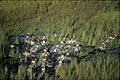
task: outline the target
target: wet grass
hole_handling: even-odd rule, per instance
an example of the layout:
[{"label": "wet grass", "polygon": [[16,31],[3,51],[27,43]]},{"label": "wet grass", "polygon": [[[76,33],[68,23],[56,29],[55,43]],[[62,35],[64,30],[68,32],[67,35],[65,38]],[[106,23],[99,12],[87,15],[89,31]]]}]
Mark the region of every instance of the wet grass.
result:
[{"label": "wet grass", "polygon": [[[50,76],[47,74],[45,74],[45,78],[43,79],[48,80],[54,80],[52,79],[59,80],[73,80],[88,79],[95,79],[93,80],[100,79],[114,79],[118,80],[120,78],[119,75],[119,59],[114,59],[111,57],[107,57],[107,60],[103,61],[101,60],[103,59],[94,62],[92,61],[84,62],[84,61],[79,64],[78,64],[76,60],[74,59],[70,65],[65,64],[61,67],[56,69],[56,75],[54,76]],[[20,65],[18,69],[18,71],[15,75],[15,73],[11,71],[11,73],[9,70],[6,65],[3,69],[0,70],[0,75],[1,73],[0,78],[3,79],[10,79],[8,78],[15,79],[23,80],[28,79],[39,79],[37,80],[41,79],[41,74],[38,75],[38,77],[36,77],[36,73],[32,73],[32,72],[31,70],[28,74],[28,72],[26,72],[26,70],[24,66]]]},{"label": "wet grass", "polygon": [[105,80],[110,79],[118,79],[120,78],[119,76],[119,72],[117,72],[117,70],[119,71],[119,59],[117,60],[112,60],[111,57],[107,57],[107,60],[105,61],[100,60],[95,62],[87,61],[89,62],[84,62],[84,61],[79,64],[77,64],[76,60],[72,61],[72,64],[68,66],[69,65],[65,65],[61,67],[58,69],[57,70],[57,75],[59,75],[61,79],[66,80],[73,80],[88,79],[95,79],[93,80],[100,79],[107,79]]},{"label": "wet grass", "polygon": [[[55,41],[57,43],[65,33],[69,33],[69,36],[76,36],[78,40],[81,40],[82,42],[86,42],[87,45],[98,45],[101,43],[111,35],[120,34],[120,24],[119,15],[120,17],[119,10],[119,6],[120,8],[118,1],[66,1],[13,1],[0,1],[0,53],[0,57],[3,57],[5,53],[5,48],[8,48],[8,36],[18,34],[23,30],[28,34],[30,34],[34,32],[36,28],[40,31],[43,32],[54,32],[58,31],[60,36],[60,38],[56,41],[54,36],[50,36],[49,38],[51,41]],[[68,65],[65,65],[56,71],[58,75],[58,76],[54,77],[54,76],[50,77],[46,73],[45,79],[47,80],[48,78],[52,80],[53,78],[57,80],[58,79],[68,80],[69,78],[70,80],[79,79],[119,79],[119,59],[115,60],[110,60],[110,58],[108,58],[105,62],[97,61],[95,68],[93,65],[93,62],[82,62],[78,65],[76,61],[73,61],[71,65],[67,66]],[[26,69],[21,65],[18,70],[17,74],[14,74],[11,72],[8,73],[9,70],[8,70],[7,66],[3,68],[0,68],[0,79],[4,79],[6,75],[7,76],[9,76],[6,78],[18,79],[22,80],[27,79],[35,79],[35,74],[33,73],[27,74],[24,69]],[[10,52],[11,56],[15,57],[14,53],[15,52]],[[84,55],[84,52],[79,54]],[[116,43],[119,44],[120,40]],[[112,42],[110,46],[114,46],[112,44]],[[17,53],[16,57],[18,57]],[[39,75],[40,79],[41,75]]]},{"label": "wet grass", "polygon": [[[2,32],[1,37],[4,36],[13,34],[18,33],[22,30],[24,30],[28,33],[32,33],[37,27],[40,31],[45,32],[52,32],[56,31],[60,32],[60,36],[61,36],[66,33],[69,33],[70,36],[76,35],[78,39],[82,39],[81,40],[86,42],[90,45],[95,45],[99,42],[111,35],[118,34],[119,32],[119,11],[117,7],[118,6],[118,2],[116,1],[88,1],[69,1],[71,2],[65,1],[66,2],[62,1],[39,1],[37,2],[33,1],[27,2],[29,1],[22,1],[16,2],[18,1],[10,2],[11,1],[8,2],[2,1],[0,6],[1,14],[1,34]],[[104,7],[103,5],[104,3]]]}]

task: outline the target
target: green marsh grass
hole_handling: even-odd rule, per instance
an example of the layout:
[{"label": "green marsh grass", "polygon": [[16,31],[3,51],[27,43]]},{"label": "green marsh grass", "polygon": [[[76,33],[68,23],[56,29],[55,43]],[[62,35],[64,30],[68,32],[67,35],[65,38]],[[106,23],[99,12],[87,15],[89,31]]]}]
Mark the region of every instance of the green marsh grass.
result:
[{"label": "green marsh grass", "polygon": [[[57,39],[56,41],[54,36],[50,36],[49,38],[50,40],[55,42],[56,43],[61,40],[61,38],[64,34],[69,33],[69,36],[76,36],[78,40],[84,42],[88,45],[90,45],[97,46],[110,36],[112,35],[119,34],[120,32],[120,24],[119,15],[120,17],[119,10],[119,1],[81,1],[83,0],[77,1],[26,1],[14,1],[10,0],[12,1],[0,1],[0,31],[0,58],[4,57],[5,52],[4,51],[6,47],[7,49],[8,43],[8,36],[18,34],[23,30],[28,34],[32,34],[37,27],[41,32],[56,32],[56,31],[60,32],[60,36],[58,40]],[[60,79],[66,80],[83,79],[119,79],[119,60],[111,60],[109,57],[105,62],[97,61],[95,68],[93,65],[93,62],[82,62],[78,64],[75,59],[71,64],[67,66],[67,65],[62,66],[61,68],[56,70],[56,74],[60,76],[54,77],[50,77],[46,74],[45,78],[46,80],[50,79],[52,80],[53,78],[57,80]],[[0,68],[0,79],[4,79],[6,76],[10,76],[11,79],[17,79],[21,80],[28,79],[35,79],[35,74],[33,73],[27,74],[25,71],[25,67],[21,65],[18,70],[17,74],[9,73],[6,65],[4,68]],[[18,57],[19,56],[13,53],[15,52],[11,52],[10,55],[14,57]],[[82,56],[88,53],[81,53],[78,55]],[[42,78],[40,74],[38,79]],[[119,45],[119,41],[115,43]],[[110,47],[113,44],[111,43]],[[17,54],[19,54],[18,51]]]},{"label": "green marsh grass", "polygon": [[120,78],[119,75],[119,71],[120,65],[119,67],[120,62],[119,64],[119,59],[113,60],[115,59],[110,59],[113,58],[108,56],[106,61],[102,61],[102,59],[95,62],[90,61],[86,62],[84,62],[84,61],[79,64],[78,64],[76,60],[73,60],[71,64],[72,65],[65,65],[61,67],[56,70],[57,71],[57,75],[60,75],[60,78],[66,80],[73,80],[77,79],[75,80],[86,79],[94,79],[94,80],[98,79],[96,80],[101,79],[116,79],[118,80]]}]

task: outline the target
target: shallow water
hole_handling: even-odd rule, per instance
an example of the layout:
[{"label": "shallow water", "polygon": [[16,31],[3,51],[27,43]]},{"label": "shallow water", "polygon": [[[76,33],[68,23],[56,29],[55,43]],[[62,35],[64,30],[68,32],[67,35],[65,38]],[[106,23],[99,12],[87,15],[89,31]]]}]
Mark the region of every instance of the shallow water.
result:
[{"label": "shallow water", "polygon": [[[41,46],[34,54],[32,53],[27,57],[23,55],[23,53],[26,49],[27,48],[29,49],[34,46],[31,46],[26,43],[25,42],[26,37],[26,33],[23,33],[19,35],[15,35],[9,36],[8,41],[10,46],[13,42],[15,46],[15,47],[11,49],[10,47],[10,50],[7,54],[6,57],[0,58],[0,68],[5,68],[3,67],[8,66],[8,69],[14,73],[15,74],[17,73],[18,69],[18,68],[20,65],[24,65],[26,68],[26,72],[29,65],[32,65],[32,68],[33,72],[38,73],[36,74],[42,73],[44,77],[44,74],[42,70],[41,71],[41,67],[44,63],[45,67],[45,73],[48,73],[50,75],[55,75],[55,71],[58,65],[58,57],[60,57],[60,56],[63,51],[65,52],[65,49],[63,49],[67,46],[65,45],[71,45],[71,47],[74,47],[74,45],[68,44],[62,45],[64,44],[59,43],[59,45],[63,46],[60,50],[62,51],[58,51],[55,55],[52,51],[51,53],[51,50],[56,47],[54,46],[57,44],[52,44],[55,42],[49,43],[48,43],[45,45],[39,45]],[[63,59],[63,64],[67,64],[69,65],[74,58],[77,59],[78,63],[80,63],[82,61],[95,61],[93,62],[100,60],[105,61],[107,56],[111,56],[114,59],[118,59],[119,57],[120,47],[118,46],[115,47],[115,48],[107,46],[104,50],[97,49],[97,47],[95,46],[87,46],[83,44],[80,47],[79,45],[80,49],[81,50],[76,53],[73,48],[69,48],[71,49],[71,52],[69,56],[66,55],[64,61]],[[45,62],[40,59],[42,58],[40,58],[44,52],[45,47],[46,48],[48,49],[48,53],[49,53],[47,57],[46,56],[46,60]],[[14,53],[15,55],[17,50],[18,57],[13,56],[12,58],[10,55],[10,51],[13,51],[13,50],[15,51]],[[42,38],[44,33],[40,33],[37,29],[36,32],[37,33],[40,35],[41,39]],[[30,63],[35,59],[36,59],[36,63],[34,64]],[[79,54],[81,52],[85,55],[80,56]],[[30,40],[32,39],[32,35],[29,35]],[[80,42],[78,43],[82,43],[84,42]],[[36,44],[36,39],[35,42]]]}]

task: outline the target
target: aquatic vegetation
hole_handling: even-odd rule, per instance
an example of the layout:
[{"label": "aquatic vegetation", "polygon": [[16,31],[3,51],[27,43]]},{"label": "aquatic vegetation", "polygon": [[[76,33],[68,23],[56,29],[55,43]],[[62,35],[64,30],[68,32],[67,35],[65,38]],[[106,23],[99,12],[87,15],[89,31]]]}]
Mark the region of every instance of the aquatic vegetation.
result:
[{"label": "aquatic vegetation", "polygon": [[[25,1],[14,1],[0,1],[0,16],[1,14],[0,21],[0,75],[0,79],[18,79],[22,80],[26,79],[51,80],[55,79],[56,80],[72,80],[77,79],[75,80],[84,79],[119,79],[119,56],[120,48],[119,50],[120,41],[119,36],[120,32],[119,23],[120,23],[119,16],[120,16],[119,11],[119,1],[74,1],[29,1],[31,2]],[[71,55],[72,52],[75,55]],[[73,43],[77,41],[78,43]],[[68,32],[68,37],[67,35]]]},{"label": "aquatic vegetation", "polygon": [[[19,65],[15,67],[18,68],[18,75],[22,75],[21,74],[20,69],[22,65],[23,65],[25,73],[24,75],[24,79],[25,79],[28,73],[28,76],[30,76],[30,79],[34,79],[38,77],[38,75],[41,75],[41,78],[46,78],[44,77],[47,73],[47,75],[57,75],[61,74],[62,76],[63,74],[65,75],[59,78],[67,79],[65,77],[66,74],[68,76],[66,70],[58,70],[62,67],[67,69],[67,67],[72,66],[76,64],[80,65],[84,62],[85,63],[93,63],[95,62],[97,67],[97,62],[101,61],[102,62],[106,62],[108,58],[107,59],[108,55],[114,59],[119,59],[119,53],[112,53],[108,53],[109,51],[110,52],[110,48],[107,47],[107,44],[108,44],[114,40],[119,41],[120,39],[120,35],[116,35],[111,38],[111,36],[107,39],[107,43],[106,41],[102,43],[99,47],[91,46],[87,46],[85,45],[81,42],[77,41],[77,40],[74,36],[73,38],[71,37],[69,38],[68,34],[63,35],[62,40],[57,43],[57,44],[48,40],[46,36],[48,34],[44,34],[39,40],[38,38],[32,35],[20,34],[21,35],[15,36],[10,36],[8,40],[9,44],[10,51],[15,51],[13,52],[8,52],[6,59],[7,60],[9,60],[7,57],[9,58],[10,56],[17,58],[18,62],[16,63],[12,63],[17,61],[11,61],[10,65],[12,65],[12,66],[17,64]],[[19,56],[17,57],[15,56],[16,52],[16,50],[18,50],[18,54],[22,56],[20,58]],[[77,79],[76,75],[76,71],[75,73],[72,73],[74,77],[71,79]],[[14,79],[14,76],[12,72],[9,77]],[[87,79],[89,75],[82,77],[82,79]],[[100,76],[96,78],[98,79],[103,78],[101,77]],[[82,54],[79,55],[80,51],[84,53]],[[96,79],[94,76],[90,78]],[[16,42],[17,39],[18,44],[15,44]],[[19,80],[21,78],[18,76]],[[10,46],[14,44],[14,46]],[[101,56],[100,58],[99,60],[99,56]],[[74,71],[76,70],[72,70],[70,71]],[[103,77],[104,78],[102,79],[106,78],[107,77]],[[85,54],[86,51],[87,54]],[[115,58],[114,56],[116,54]],[[63,67],[64,65],[65,67],[65,68]],[[117,48],[119,48],[118,46]],[[114,50],[116,51],[118,50]],[[5,61],[4,63],[6,63]],[[79,68],[78,66],[77,68]],[[73,67],[72,69],[74,69]],[[102,74],[104,74],[103,72]],[[115,78],[117,78],[116,76]],[[43,42],[44,41],[46,42]],[[119,49],[118,51],[119,52]],[[106,52],[107,50],[107,53]],[[22,61],[19,61],[20,60]],[[81,64],[78,64],[79,63]]]}]

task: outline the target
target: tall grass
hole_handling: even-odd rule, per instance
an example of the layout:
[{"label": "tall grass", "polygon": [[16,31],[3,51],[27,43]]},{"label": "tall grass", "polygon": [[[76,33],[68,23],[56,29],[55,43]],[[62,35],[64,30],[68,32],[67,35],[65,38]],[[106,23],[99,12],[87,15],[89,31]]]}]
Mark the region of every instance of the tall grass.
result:
[{"label": "tall grass", "polygon": [[57,70],[57,75],[59,75],[61,79],[66,80],[73,80],[88,79],[94,79],[94,80],[98,79],[96,80],[101,79],[106,79],[106,80],[110,79],[114,79],[118,80],[120,78],[119,75],[119,67],[120,69],[119,63],[119,59],[113,60],[115,59],[111,59],[111,57],[107,57],[107,60],[106,61],[98,60],[97,62],[87,61],[89,62],[84,62],[84,61],[79,64],[77,64],[76,60],[73,60],[71,64],[72,65],[67,66],[69,65],[65,65],[61,67],[58,69]]},{"label": "tall grass", "polygon": [[[4,33],[9,35],[11,34],[18,33],[21,31],[19,30],[24,30],[28,33],[32,33],[36,28],[38,28],[43,32],[59,31],[61,36],[62,34],[69,33],[72,37],[72,35],[76,35],[78,38],[78,39],[82,38],[82,41],[85,41],[89,43],[89,45],[95,45],[98,43],[94,41],[98,41],[101,42],[102,40],[103,39],[113,34],[118,34],[119,32],[119,12],[117,8],[115,7],[119,4],[118,3],[117,1],[74,1],[67,2],[69,1],[36,1],[38,2],[33,1],[27,2],[29,1],[21,1],[17,2],[17,1],[12,2],[8,1],[10,2],[1,1],[0,7],[1,9],[1,30],[5,32]],[[114,29],[111,28],[115,27],[114,28]]]},{"label": "tall grass", "polygon": [[[29,34],[33,33],[36,28],[37,28],[42,32],[59,32],[60,38],[56,41],[54,36],[50,36],[49,39],[55,42],[56,43],[57,43],[59,39],[60,41],[63,34],[69,33],[70,36],[75,36],[76,34],[77,39],[87,43],[89,45],[98,45],[111,35],[118,34],[120,33],[120,29],[119,27],[120,23],[119,16],[120,16],[119,11],[119,1],[68,1],[29,1],[25,0],[27,1],[0,1],[0,53],[0,58],[4,56],[5,52],[4,51],[8,46],[8,36],[18,34],[23,30],[27,33]],[[60,68],[56,70],[57,75],[54,77],[55,76],[50,77],[47,73],[45,77],[46,80],[50,79],[52,80],[53,78],[57,80],[58,79],[68,80],[81,79],[119,79],[119,60],[112,60],[109,58],[105,61],[97,61],[96,65],[94,67],[94,62],[88,61],[90,62],[81,62],[79,65],[74,59],[72,62],[69,66],[65,65]],[[6,79],[10,77],[12,79],[17,79],[21,80],[28,79],[35,79],[35,74],[31,72],[30,74],[26,74],[25,67],[21,65],[18,70],[17,74],[14,74],[8,70],[7,65],[3,68],[0,67],[0,79],[4,79],[6,76]],[[10,56],[11,56],[15,57],[13,51],[13,55],[11,51]],[[81,56],[87,54],[85,53],[80,53]],[[38,79],[42,78],[40,74]],[[16,55],[16,57],[21,57],[17,55]]]},{"label": "tall grass", "polygon": [[[119,76],[120,74],[119,73],[120,65],[119,67],[120,62],[119,64],[119,59],[110,59],[113,58],[108,56],[106,60],[104,61],[103,62],[101,58],[101,60],[97,60],[96,62],[88,61],[89,62],[84,62],[84,61],[79,64],[77,63],[76,59],[72,60],[71,64],[67,65],[68,64],[65,64],[62,66],[56,69],[56,75],[54,76],[50,76],[47,74],[45,74],[45,78],[43,79],[47,80],[51,80],[55,79],[56,80],[61,79],[66,80],[70,79],[68,80],[73,80],[77,79],[75,80],[86,79],[95,79],[93,80],[100,79],[114,79],[119,80],[120,77]],[[8,78],[8,77],[12,79],[16,79],[20,80],[31,79],[29,80],[36,79],[41,79],[41,77],[42,77],[40,73],[38,76],[39,77],[35,77],[36,74],[30,71],[31,72],[27,73],[25,67],[21,65],[20,65],[18,69],[18,70],[17,74],[12,73],[14,72],[9,72],[8,68],[7,67],[6,65],[3,69],[0,70],[0,79],[5,79],[5,76],[7,80]]]}]

